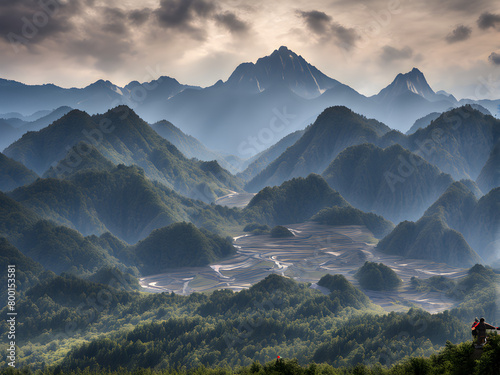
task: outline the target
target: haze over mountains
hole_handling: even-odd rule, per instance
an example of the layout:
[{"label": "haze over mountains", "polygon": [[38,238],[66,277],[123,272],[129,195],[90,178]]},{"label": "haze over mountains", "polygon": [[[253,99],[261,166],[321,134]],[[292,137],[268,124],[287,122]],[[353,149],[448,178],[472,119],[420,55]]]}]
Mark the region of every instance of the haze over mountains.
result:
[{"label": "haze over mountains", "polygon": [[[102,115],[91,116],[75,109],[46,128],[26,134],[6,149],[0,160],[1,188],[12,198],[43,219],[77,230],[84,236],[111,233],[121,240],[133,244],[146,237],[154,230],[182,221],[189,221],[208,229],[227,233],[225,228],[250,222],[266,223],[271,226],[302,222],[310,219],[322,209],[330,209],[314,220],[326,223],[357,223],[373,229],[376,236],[385,236],[392,228],[387,219],[397,224],[406,220],[416,221],[416,226],[402,222],[380,245],[381,249],[409,257],[424,258],[457,264],[461,261],[471,264],[481,259],[495,261],[498,241],[496,211],[487,212],[477,207],[496,206],[498,198],[494,188],[498,186],[496,157],[500,131],[499,121],[468,106],[446,112],[426,127],[407,137],[375,120],[369,120],[344,107],[329,107],[307,129],[290,135],[256,157],[242,176],[257,175],[246,184],[245,190],[260,192],[243,211],[215,209],[196,200],[210,203],[219,195],[243,188],[243,182],[214,162],[203,162],[187,158],[172,144],[157,133],[174,140],[186,154],[198,152],[207,156],[211,152],[198,140],[183,133],[172,124],[165,122],[149,126],[129,108],[121,106]],[[455,179],[477,175],[483,191],[471,180],[457,183],[466,187],[477,202],[458,215],[437,215],[435,206],[448,199]],[[418,239],[436,238],[438,248],[429,252],[429,243],[419,244]],[[410,249],[403,251],[400,232],[412,244]],[[450,217],[472,218],[470,223],[454,223]],[[45,224],[39,224],[36,230],[53,230]],[[430,231],[439,237],[419,236]],[[380,218],[365,216],[368,211],[377,214]],[[450,246],[455,249],[451,254],[446,251]],[[322,173],[324,179],[310,173]],[[442,172],[449,169],[455,176]],[[68,144],[63,149],[55,144]]]},{"label": "haze over mountains", "polygon": [[[6,114],[0,125],[0,221],[0,264],[17,264],[19,306],[25,314],[18,328],[29,344],[21,344],[27,363],[50,374],[57,359],[57,370],[133,370],[136,366],[164,368],[198,368],[202,365],[233,366],[274,359],[279,355],[351,366],[366,361],[378,362],[384,348],[396,348],[387,365],[409,355],[431,354],[447,340],[464,336],[474,314],[497,317],[498,272],[488,267],[500,267],[500,120],[496,119],[498,101],[465,103],[444,92],[434,92],[418,69],[396,75],[394,82],[370,98],[327,76],[283,46],[269,56],[238,66],[228,80],[207,88],[186,86],[167,76],[145,84],[134,81],[122,88],[103,80],[83,89],[64,89],[49,85],[33,87],[13,82],[0,81],[0,110]],[[414,323],[422,321],[433,329],[421,332]],[[248,372],[263,373],[261,364],[254,363]],[[257,327],[248,326],[248,317],[259,317]],[[414,336],[411,340],[397,336],[400,329]],[[0,325],[0,335],[9,329],[5,322]],[[79,330],[73,332],[67,329],[73,322]],[[314,364],[304,374],[318,372]],[[24,97],[23,106],[15,100]]]},{"label": "haze over mountains", "polygon": [[493,114],[497,114],[500,101],[472,100],[466,99],[458,101],[452,95],[434,92],[427,82],[422,72],[415,68],[406,74],[399,73],[394,81],[376,95],[369,97],[360,94],[345,84],[326,76],[300,56],[285,47],[281,47],[270,55],[260,59],[255,63],[244,63],[238,66],[228,80],[206,88],[184,85],[172,78],[164,76],[149,82],[140,83],[135,80],[122,88],[102,79],[82,89],[64,89],[53,85],[29,86],[17,82],[4,80],[0,81],[0,113],[20,112],[25,115],[38,111],[67,106],[85,111],[91,114],[102,113],[120,104],[128,105],[147,121],[152,123],[167,119],[186,133],[203,141],[209,148],[235,154],[241,158],[250,157],[272,145],[289,133],[305,128],[327,107],[335,105],[344,105],[356,112],[383,122],[392,128],[404,131],[408,130],[416,120],[433,112],[441,112],[465,104],[480,104]]},{"label": "haze over mountains", "polygon": [[[393,166],[400,171],[391,171],[394,184],[402,183],[417,170],[422,162],[420,158],[440,168],[440,170],[451,175],[455,179],[477,179],[483,168],[485,168],[483,180],[496,173],[493,166],[495,154],[494,149],[500,137],[500,121],[469,106],[465,106],[444,113],[427,127],[407,136],[374,120],[369,120],[344,107],[328,107],[306,131],[303,136],[247,183],[245,188],[250,191],[257,191],[266,186],[276,185],[294,177],[304,177],[310,172],[323,173],[327,166],[334,161],[338,154],[350,146],[369,143],[383,147],[398,144],[413,154],[405,156],[400,155],[398,165]],[[485,167],[490,157],[492,161]],[[388,168],[383,172],[390,172]]]},{"label": "haze over mountains", "polygon": [[[239,180],[220,167],[216,162],[202,162],[186,158],[176,147],[161,137],[146,123],[127,107],[118,107],[102,115],[91,116],[78,110],[72,111],[48,127],[38,132],[28,133],[5,150],[5,155],[21,162],[41,175],[53,167],[60,168],[57,173],[63,173],[81,164],[83,154],[84,158],[90,148],[75,151],[72,147],[82,141],[93,144],[101,154],[116,164],[135,164],[143,168],[150,179],[156,180],[188,196],[210,202],[216,197],[226,194],[229,190],[239,190],[241,184]],[[58,164],[61,160],[65,161],[64,165]],[[56,142],[64,146],[56,146]]]},{"label": "haze over mountains", "polygon": [[[185,221],[225,236],[237,227],[253,222],[271,226],[305,222],[310,219],[329,225],[365,225],[380,239],[379,248],[388,253],[445,262],[451,264],[497,261],[498,219],[495,208],[498,204],[500,121],[489,113],[498,113],[494,102],[475,102],[467,106],[446,92],[434,92],[419,69],[397,75],[393,82],[373,97],[366,97],[338,81],[328,77],[284,46],[269,56],[238,66],[228,80],[207,88],[182,85],[173,78],[162,77],[145,85],[135,81],[122,88],[103,80],[83,89],[61,89],[53,85],[29,86],[2,80],[0,95],[8,97],[1,105],[6,118],[0,123],[4,152],[0,157],[0,190],[7,192],[2,201],[28,223],[26,231],[6,223],[2,234],[22,251],[31,253],[38,262],[38,245],[32,248],[42,232],[72,240],[84,255],[87,250],[106,265],[132,264],[138,259],[128,247],[146,239],[154,231]],[[225,208],[212,204],[219,197],[245,191],[257,194],[244,209]],[[206,245],[209,260],[228,254]],[[49,266],[60,271],[69,269],[55,260]],[[78,272],[86,272],[96,267],[91,261]],[[16,102],[22,95],[26,99],[22,107]],[[406,135],[398,130],[414,125]],[[113,236],[104,240],[84,236]],[[36,112],[30,118],[18,112]],[[153,269],[144,264],[139,270]],[[193,226],[187,232],[197,233]]]}]

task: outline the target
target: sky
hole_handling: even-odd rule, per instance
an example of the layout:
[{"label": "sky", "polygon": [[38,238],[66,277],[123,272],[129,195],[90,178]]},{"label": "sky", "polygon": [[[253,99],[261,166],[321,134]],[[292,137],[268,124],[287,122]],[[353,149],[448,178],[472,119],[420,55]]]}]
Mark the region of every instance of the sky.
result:
[{"label": "sky", "polygon": [[308,1],[288,0],[141,0],[0,0],[0,77],[30,84],[52,83],[64,87],[83,87],[99,79],[106,79],[122,87],[132,80],[150,81],[164,75],[172,77],[184,84],[210,86],[220,79],[225,81],[241,62],[253,62],[283,45],[300,55],[327,75],[344,83],[366,95],[373,95],[389,84],[397,74],[407,72],[416,67],[421,70],[434,90],[445,90],[459,97],[500,99],[500,2],[496,0],[315,0]]}]

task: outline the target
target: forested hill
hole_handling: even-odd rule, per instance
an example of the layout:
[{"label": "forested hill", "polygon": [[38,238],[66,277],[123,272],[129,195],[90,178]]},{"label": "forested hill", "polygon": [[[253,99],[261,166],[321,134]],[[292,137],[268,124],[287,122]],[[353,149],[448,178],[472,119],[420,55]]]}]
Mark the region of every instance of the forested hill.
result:
[{"label": "forested hill", "polygon": [[500,188],[495,188],[478,200],[473,192],[475,186],[466,181],[460,181],[452,184],[445,192],[424,214],[417,222],[403,221],[388,235],[377,244],[378,248],[385,252],[420,259],[429,259],[440,262],[444,262],[458,266],[469,265],[480,262],[480,258],[489,263],[498,261],[497,247],[498,235],[498,229],[500,225],[500,211],[499,207],[500,195]]},{"label": "forested hill", "polygon": [[399,145],[395,145],[382,149],[370,143],[346,148],[328,167],[322,174],[330,186],[341,194],[354,206],[364,211],[371,211],[383,216],[396,223],[406,219],[416,219],[420,217],[428,206],[432,204],[447,188],[453,181],[452,177],[443,173],[437,168]]},{"label": "forested hill", "polygon": [[28,184],[34,181],[38,178],[37,174],[27,168],[22,164],[0,153],[0,191],[8,191],[13,190],[18,187]]},{"label": "forested hill", "polygon": [[199,201],[183,197],[161,184],[148,179],[143,169],[136,166],[119,165],[108,170],[99,170],[87,169],[71,175],[64,179],[47,178],[38,180],[32,184],[17,189],[8,194],[24,206],[29,208],[44,218],[75,229],[86,235],[94,234],[99,235],[108,231],[123,240],[132,243],[145,238],[153,230],[181,221],[191,221],[198,225],[214,231],[232,221],[235,213],[229,209],[218,206],[205,204]]},{"label": "forested hill", "polygon": [[[74,169],[75,164],[80,165],[75,159],[88,154],[88,149],[91,144],[98,150],[100,154],[114,164],[136,165],[144,169],[146,176],[152,180],[159,181],[181,194],[210,203],[218,196],[224,195],[230,190],[240,190],[242,182],[216,164],[188,159],[172,144],[158,134],[128,107],[120,106],[108,111],[104,114],[91,116],[85,112],[73,110],[49,126],[37,132],[29,132],[5,150],[5,154],[41,175],[55,165],[60,168],[64,165],[63,170]],[[77,148],[77,154],[71,148],[85,141],[86,149]]]},{"label": "forested hill", "polygon": [[[439,290],[458,304],[456,308],[435,314],[412,308],[406,312],[386,314],[342,275],[325,275],[318,283],[322,291],[311,289],[308,284],[273,274],[248,289],[235,293],[227,289],[208,294],[193,293],[189,296],[179,296],[172,293],[148,294],[127,291],[135,284],[133,279],[121,280],[119,272],[107,271],[116,279],[114,285],[103,285],[89,280],[110,278],[97,273],[85,280],[68,274],[44,276],[40,283],[24,292],[19,299],[18,308],[25,312],[17,330],[30,343],[44,338],[49,330],[54,337],[65,337],[54,345],[52,340],[35,345],[22,343],[20,350],[24,354],[22,364],[32,364],[35,370],[50,359],[54,365],[46,370],[66,373],[87,368],[97,374],[111,370],[120,372],[141,369],[195,369],[201,366],[237,368],[241,366],[251,366],[253,362],[265,363],[279,356],[296,359],[303,366],[313,361],[343,368],[362,364],[376,368],[380,364],[391,366],[410,357],[432,356],[448,342],[457,343],[470,339],[470,321],[476,314],[494,325],[498,310],[496,302],[498,275],[492,270],[476,264],[459,280],[443,277],[412,281],[410,288],[421,290]],[[470,342],[456,347],[450,344],[446,348],[459,348],[460,352],[469,353]],[[0,322],[0,335],[4,335],[9,328],[5,322]],[[428,361],[430,367],[441,364],[433,358]],[[67,322],[78,328],[67,331]]]},{"label": "forested hill", "polygon": [[275,187],[266,187],[253,197],[243,212],[246,219],[250,222],[252,221],[271,225],[297,223],[307,220],[321,209],[336,206],[344,207],[349,205],[340,194],[328,186],[324,179],[318,175],[312,174],[305,178],[295,178],[280,185]]},{"label": "forested hill", "polygon": [[295,177],[304,177],[311,173],[321,173],[339,153],[347,147],[368,142],[376,142],[377,139],[390,130],[387,126],[375,120],[369,119],[355,113],[343,106],[336,106],[324,110],[312,125],[307,128],[301,138],[294,144],[288,148],[265,169],[255,176],[246,186],[247,191],[255,192],[267,186],[273,186]]}]

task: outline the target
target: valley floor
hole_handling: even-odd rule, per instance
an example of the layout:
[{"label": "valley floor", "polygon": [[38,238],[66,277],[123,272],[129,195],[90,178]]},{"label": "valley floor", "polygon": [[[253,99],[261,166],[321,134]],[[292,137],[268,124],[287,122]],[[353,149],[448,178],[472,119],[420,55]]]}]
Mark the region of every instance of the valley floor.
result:
[{"label": "valley floor", "polygon": [[236,207],[238,208],[242,208],[246,207],[251,200],[256,194],[244,192],[240,193],[231,190],[231,193],[221,197],[216,200],[215,204],[223,206],[231,207],[232,208]]},{"label": "valley floor", "polygon": [[449,309],[455,305],[455,301],[438,292],[417,292],[409,286],[410,277],[428,278],[432,276],[441,275],[453,279],[463,277],[468,270],[430,261],[405,259],[401,257],[386,255],[375,250],[375,240],[369,230],[362,226],[340,226],[336,227],[307,222],[287,226],[296,236],[292,238],[280,239],[273,238],[269,235],[248,235],[235,238],[234,244],[238,249],[236,254],[217,263],[204,267],[186,268],[176,269],[162,274],[149,276],[140,279],[140,283],[146,292],[172,292],[185,295],[195,292],[204,292],[220,289],[230,289],[237,291],[247,288],[261,280],[271,273],[275,273],[290,277],[300,282],[310,282],[313,288],[319,288],[315,283],[326,274],[341,274],[359,287],[354,275],[357,270],[366,261],[381,262],[393,269],[403,281],[403,285],[397,290],[380,292],[363,290],[375,304],[379,305],[387,311],[404,311],[415,305],[433,313]]}]

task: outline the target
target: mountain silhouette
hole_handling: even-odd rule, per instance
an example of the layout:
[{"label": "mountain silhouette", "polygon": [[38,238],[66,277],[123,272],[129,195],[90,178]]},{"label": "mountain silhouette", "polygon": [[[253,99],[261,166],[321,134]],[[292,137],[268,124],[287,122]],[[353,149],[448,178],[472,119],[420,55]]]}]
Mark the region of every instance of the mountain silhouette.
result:
[{"label": "mountain silhouette", "polygon": [[319,96],[327,90],[336,86],[341,85],[341,83],[327,76],[306,61],[303,57],[298,55],[283,45],[279,49],[274,51],[271,55],[258,59],[256,63],[244,63],[238,66],[224,85],[233,90],[240,90],[258,93],[266,90],[275,85],[283,85],[291,90],[296,94],[304,98],[314,98]]},{"label": "mountain silhouette", "polygon": [[19,126],[22,115],[63,106],[79,109],[90,114],[102,113],[119,105],[126,105],[132,108],[144,119],[150,123],[166,120],[174,124],[185,133],[191,135],[216,152],[231,153],[243,159],[256,155],[292,132],[306,128],[327,106],[342,105],[370,118],[374,118],[397,130],[406,131],[418,120],[432,113],[440,113],[465,104],[480,105],[493,114],[498,113],[499,100],[477,100],[463,99],[459,101],[452,95],[442,91],[434,92],[423,74],[417,67],[406,73],[399,73],[391,83],[374,96],[366,97],[347,85],[326,75],[295,52],[283,46],[266,56],[259,58],[255,63],[249,62],[238,65],[226,81],[220,80],[215,84],[205,88],[183,84],[174,78],[163,75],[145,82],[133,81],[121,88],[107,80],[99,80],[83,88],[62,88],[51,84],[30,86],[16,81],[0,80],[0,111],[18,118],[15,122]]}]

